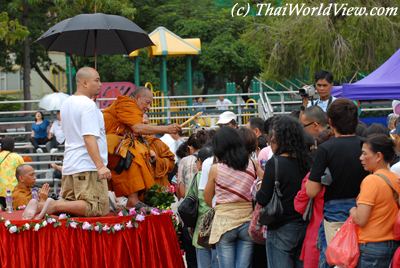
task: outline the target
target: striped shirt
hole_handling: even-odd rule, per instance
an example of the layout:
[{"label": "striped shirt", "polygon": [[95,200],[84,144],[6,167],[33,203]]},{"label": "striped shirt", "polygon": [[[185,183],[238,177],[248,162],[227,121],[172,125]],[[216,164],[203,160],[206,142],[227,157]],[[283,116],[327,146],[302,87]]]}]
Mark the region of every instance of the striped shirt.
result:
[{"label": "striped shirt", "polygon": [[219,163],[217,165],[217,175],[215,183],[215,195],[217,204],[230,203],[252,201],[251,188],[256,177],[255,166],[250,159],[246,171],[235,170],[229,167],[225,164]]}]

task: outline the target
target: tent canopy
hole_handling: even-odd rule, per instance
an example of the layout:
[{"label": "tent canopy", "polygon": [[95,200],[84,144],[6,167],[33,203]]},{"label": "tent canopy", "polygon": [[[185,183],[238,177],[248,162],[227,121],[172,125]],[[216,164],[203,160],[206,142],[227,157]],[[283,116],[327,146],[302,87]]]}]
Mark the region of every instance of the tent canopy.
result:
[{"label": "tent canopy", "polygon": [[373,72],[366,77],[352,84],[344,84],[340,87],[334,87],[331,95],[339,96],[355,100],[367,100],[390,99],[400,99],[400,49],[395,53],[389,59]]},{"label": "tent canopy", "polygon": [[[157,27],[153,32],[149,34],[150,38],[155,45],[148,48],[151,56],[176,56],[195,55],[199,55],[201,51],[201,43],[199,38],[192,38],[184,39],[164,27]],[[138,56],[138,49],[129,54],[130,57]]]}]

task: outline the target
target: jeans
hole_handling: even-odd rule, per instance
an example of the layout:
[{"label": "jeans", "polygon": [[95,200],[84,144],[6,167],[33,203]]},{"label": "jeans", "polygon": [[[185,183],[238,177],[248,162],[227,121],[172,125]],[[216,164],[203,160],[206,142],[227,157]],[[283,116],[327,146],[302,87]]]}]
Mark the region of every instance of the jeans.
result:
[{"label": "jeans", "polygon": [[266,247],[268,267],[283,267],[287,268],[294,267],[303,267],[303,265],[299,258],[302,248],[302,244],[305,236],[306,228],[306,223],[301,220],[297,220],[288,223],[275,230],[267,230]]},{"label": "jeans", "polygon": [[398,242],[391,240],[393,241],[377,242],[371,242],[363,244],[360,244],[360,255],[358,264],[357,268],[385,268],[389,267],[392,258],[394,253],[398,246]]},{"label": "jeans", "polygon": [[242,268],[251,267],[252,263],[253,246],[253,242],[248,233],[249,221],[236,228],[227,232],[222,235],[219,241],[216,245],[219,267],[222,268]]},{"label": "jeans", "polygon": [[200,248],[196,248],[197,267],[200,268],[217,268],[219,267],[218,264],[217,254],[215,249]]},{"label": "jeans", "polygon": [[58,141],[57,141],[55,136],[53,136],[46,144],[46,149],[49,153],[52,148],[56,148],[60,145],[64,143],[58,143]]},{"label": "jeans", "polygon": [[[324,219],[330,222],[342,222],[346,221],[349,216],[349,212],[352,207],[356,206],[356,202],[355,199],[340,199],[336,200],[332,200],[325,202],[324,207]],[[319,264],[318,267],[321,268],[330,268],[326,261],[325,252],[327,247],[327,243],[325,237],[324,226],[322,221],[320,226],[318,240],[317,245],[320,252]]]},{"label": "jeans", "polygon": [[31,137],[30,140],[35,150],[39,148],[39,145],[45,145],[47,143],[48,139],[47,137],[43,138],[37,138]]}]

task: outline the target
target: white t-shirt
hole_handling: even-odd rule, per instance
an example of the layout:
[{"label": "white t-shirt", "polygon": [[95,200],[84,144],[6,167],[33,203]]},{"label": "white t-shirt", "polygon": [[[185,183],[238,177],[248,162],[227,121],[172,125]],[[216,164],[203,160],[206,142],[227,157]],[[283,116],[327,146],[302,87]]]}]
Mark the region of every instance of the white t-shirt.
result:
[{"label": "white t-shirt", "polygon": [[214,160],[214,157],[210,157],[203,161],[202,166],[202,171],[201,176],[198,187],[199,190],[204,190],[208,181],[208,176],[212,165]]},{"label": "white t-shirt", "polygon": [[392,172],[395,173],[399,176],[400,176],[400,162],[398,162],[392,166],[391,169]]},{"label": "white t-shirt", "polygon": [[65,137],[64,133],[62,129],[61,122],[58,120],[54,120],[54,121],[51,127],[49,132],[53,134],[55,137],[58,143],[60,144],[64,143],[65,139]]},{"label": "white t-shirt", "polygon": [[227,110],[229,109],[229,105],[233,103],[228,99],[225,99],[222,101],[218,99],[216,102],[216,106],[218,110]]},{"label": "white t-shirt", "polygon": [[81,95],[77,96],[73,95],[66,100],[61,107],[62,129],[65,135],[65,149],[63,167],[63,175],[70,175],[86,171],[97,171],[96,166],[89,155],[83,139],[83,135],[92,135],[96,137],[101,159],[106,166],[107,164],[107,149],[104,120],[103,115],[96,105],[94,101],[85,96]]},{"label": "white t-shirt", "polygon": [[183,142],[181,139],[176,140],[169,134],[165,134],[159,139],[163,142],[168,146],[170,150],[175,156],[175,163],[177,163],[178,159],[176,155],[176,152],[178,148]]},{"label": "white t-shirt", "polygon": [[[309,101],[307,107],[312,107],[310,106],[316,105],[320,107],[324,112],[327,112],[328,107],[329,99],[324,101],[321,101],[319,97],[318,99],[315,100],[311,102],[312,101]],[[336,97],[332,96],[331,95],[332,99],[331,103],[337,99]]]},{"label": "white t-shirt", "polygon": [[[210,157],[203,161],[202,166],[202,171],[200,180],[198,188],[200,191],[204,191],[208,181],[209,173],[214,161],[214,157]],[[216,197],[214,196],[212,200],[212,207],[215,207],[216,203]]]}]

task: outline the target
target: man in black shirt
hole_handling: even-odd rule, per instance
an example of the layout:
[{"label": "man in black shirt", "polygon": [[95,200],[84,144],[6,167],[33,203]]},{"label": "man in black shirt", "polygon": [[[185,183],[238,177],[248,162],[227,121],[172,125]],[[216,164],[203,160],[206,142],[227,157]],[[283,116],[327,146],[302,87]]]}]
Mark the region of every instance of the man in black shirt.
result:
[{"label": "man in black shirt", "polygon": [[[329,243],[335,232],[348,217],[350,208],[355,205],[355,199],[359,193],[361,181],[368,174],[364,170],[359,160],[361,153],[362,141],[354,134],[358,123],[358,117],[357,108],[352,101],[345,99],[339,99],[332,103],[328,110],[328,117],[329,123],[334,132],[335,137],[323,143],[318,147],[315,158],[306,187],[307,194],[311,198],[315,197],[322,189],[323,183],[321,179],[325,172],[326,168],[329,168],[331,175],[331,183],[326,185],[324,211],[324,235],[321,231],[319,235],[319,240],[324,244],[326,238]],[[320,264],[324,264],[325,257],[324,253],[326,246],[321,244],[321,248]]]}]

